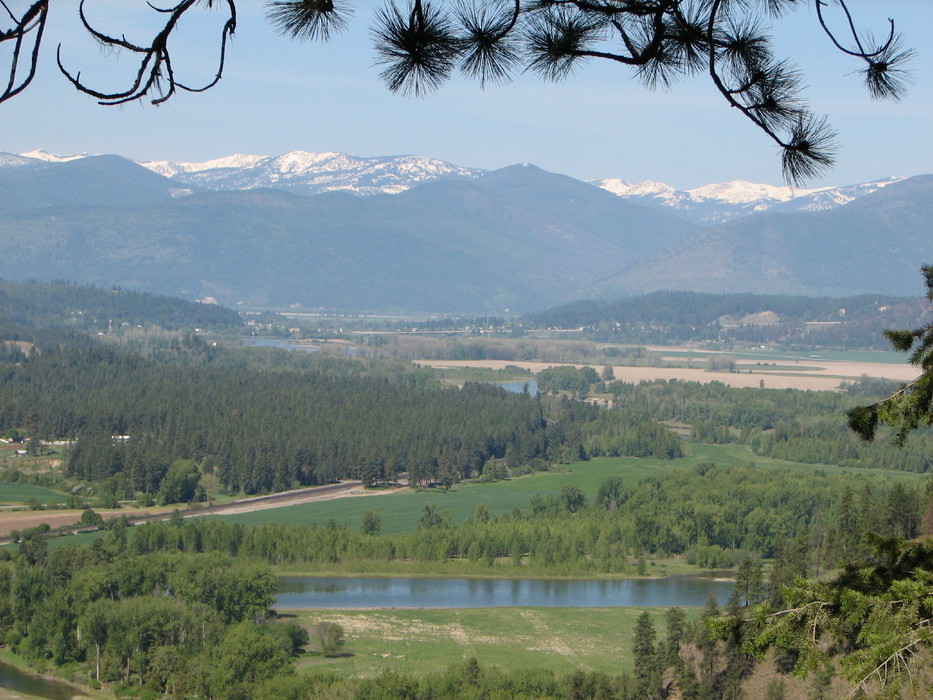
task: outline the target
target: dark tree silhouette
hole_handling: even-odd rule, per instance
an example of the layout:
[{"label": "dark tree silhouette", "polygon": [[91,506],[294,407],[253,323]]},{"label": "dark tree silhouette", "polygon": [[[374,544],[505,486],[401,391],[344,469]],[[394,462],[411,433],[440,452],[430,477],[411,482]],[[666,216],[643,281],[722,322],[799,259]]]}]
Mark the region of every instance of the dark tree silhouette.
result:
[{"label": "dark tree silhouette", "polygon": [[[909,434],[922,425],[933,425],[933,322],[919,328],[910,330],[887,330],[884,334],[896,350],[910,353],[909,362],[921,369],[921,374],[914,380],[905,384],[896,392],[883,400],[869,405],[856,407],[848,412],[849,427],[863,439],[870,442],[874,439],[879,422],[894,428],[898,445],[903,445]],[[927,290],[926,297],[933,302],[933,266],[922,266]]]},{"label": "dark tree silhouette", "polygon": [[[529,70],[548,80],[560,81],[588,59],[608,60],[633,69],[635,77],[649,88],[668,87],[679,77],[707,72],[716,91],[780,147],[785,180],[799,184],[833,164],[836,136],[826,119],[813,113],[802,97],[802,76],[790,61],[775,55],[766,23],[807,4],[799,0],[406,0],[389,0],[377,11],[371,31],[383,80],[391,91],[417,96],[438,88],[456,69],[482,82],[502,83],[517,71]],[[236,0],[182,0],[166,8],[148,2],[146,10],[164,19],[151,41],[131,41],[118,29],[96,27],[84,10],[94,0],[80,0],[76,11],[81,26],[106,49],[135,56],[139,67],[125,89],[109,92],[90,87],[58,51],[58,67],[76,89],[96,98],[103,105],[146,99],[162,104],[180,90],[198,92],[214,86],[223,74],[227,45],[236,28]],[[812,0],[816,19],[833,47],[863,64],[861,69],[871,98],[900,98],[909,79],[903,67],[914,51],[905,49],[892,19],[879,41],[859,29],[845,0]],[[6,26],[0,23],[0,43],[9,42],[9,78],[0,95],[0,103],[22,92],[34,78],[52,0],[0,0]],[[215,77],[205,85],[191,86],[178,80],[169,42],[185,14],[214,10],[227,14],[217,36],[218,60]],[[348,27],[350,0],[269,0],[266,17],[285,35],[296,39],[325,40]],[[64,0],[56,0],[55,9],[70,7]]]}]

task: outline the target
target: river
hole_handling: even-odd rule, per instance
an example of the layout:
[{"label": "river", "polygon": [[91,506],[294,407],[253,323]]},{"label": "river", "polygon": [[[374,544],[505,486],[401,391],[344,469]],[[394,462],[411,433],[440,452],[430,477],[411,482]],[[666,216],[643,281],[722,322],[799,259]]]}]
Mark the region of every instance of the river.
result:
[{"label": "river", "polygon": [[731,593],[734,582],[701,577],[683,576],[649,579],[495,579],[311,577],[280,577],[276,605],[280,609],[427,608],[552,607],[702,607],[712,593],[719,604],[724,604]]}]

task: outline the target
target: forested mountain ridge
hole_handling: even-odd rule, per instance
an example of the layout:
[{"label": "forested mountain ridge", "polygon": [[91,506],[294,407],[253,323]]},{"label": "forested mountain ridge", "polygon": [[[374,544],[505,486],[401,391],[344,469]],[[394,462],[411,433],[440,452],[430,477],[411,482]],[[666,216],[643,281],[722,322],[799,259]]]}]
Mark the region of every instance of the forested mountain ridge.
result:
[{"label": "forested mountain ridge", "polygon": [[180,194],[193,192],[191,187],[180,190],[178,185],[119,156],[103,155],[62,162],[52,163],[41,161],[13,167],[0,167],[0,215],[42,211],[60,213],[72,208],[128,206],[165,202]]},{"label": "forested mountain ridge", "polygon": [[842,296],[863,293],[912,294],[914,268],[927,255],[932,175],[894,182],[828,211],[779,214],[778,209],[704,230],[665,209],[645,206],[586,183],[523,164],[472,177],[435,178],[394,195],[355,196],[341,191],[302,197],[282,189],[210,191],[184,186],[117,156],[97,156],[57,163],[44,161],[0,167],[0,240],[15,253],[0,260],[0,275],[9,278],[60,279],[162,293],[192,299],[210,296],[227,305],[338,311],[491,313],[522,312],[585,297],[608,298],[660,289]]},{"label": "forested mountain ridge", "polygon": [[[415,155],[399,156],[359,157],[344,153],[293,151],[280,156],[236,154],[201,162],[177,162],[162,160],[137,163],[147,169],[171,179],[182,189],[243,190],[261,188],[275,188],[306,195],[340,191],[358,195],[397,194],[425,182],[443,178],[469,179],[486,175],[489,171],[463,167]],[[667,184],[650,181],[629,183],[617,178],[590,180],[590,184],[645,206],[666,210],[696,224],[720,223],[774,209],[788,211],[817,211],[837,207],[904,178],[891,177],[873,182],[807,189],[735,181],[709,184],[687,190],[679,190]],[[90,157],[86,154],[58,156],[40,150],[18,155],[0,153],[0,167],[77,160]]]},{"label": "forested mountain ridge", "polygon": [[15,282],[0,280],[0,318],[23,328],[66,328],[85,331],[120,331],[123,326],[156,326],[171,331],[191,331],[197,328],[207,330],[234,331],[243,327],[243,320],[237,312],[212,304],[197,304],[180,299],[112,288],[105,289],[75,285],[65,282]]},{"label": "forested mountain ridge", "polygon": [[[210,192],[172,198],[172,182],[120,158],[89,158],[78,161],[43,166],[43,178],[66,166],[98,169],[103,183],[134,168],[141,172],[138,196],[117,196],[108,201],[97,191],[88,196],[86,207],[69,202],[65,209],[14,195],[15,172],[31,173],[31,166],[3,169],[0,198],[7,205],[0,215],[0,238],[16,255],[0,260],[0,275],[12,278],[66,278],[85,283],[147,290],[191,299],[211,296],[228,305],[323,307],[347,310],[500,311],[563,301],[595,275],[604,276],[695,231],[694,227],[675,217],[630,204],[596,187],[529,167],[510,168],[474,180],[434,181],[395,196],[354,197],[340,192],[307,197],[271,190]],[[152,177],[164,183],[154,191],[149,187]],[[48,181],[37,192],[56,190]],[[650,238],[642,234],[646,227],[655,232]]]},{"label": "forested mountain ridge", "polygon": [[670,343],[694,341],[722,341],[775,344],[785,346],[889,349],[890,345],[883,335],[883,331],[892,328],[913,327],[922,323],[928,313],[928,301],[922,298],[896,297],[877,294],[852,297],[817,297],[753,294],[657,291],[643,295],[623,298],[614,301],[582,300],[527,315],[520,319],[523,327],[531,329],[563,328],[580,330],[582,335],[605,341],[636,343]]}]

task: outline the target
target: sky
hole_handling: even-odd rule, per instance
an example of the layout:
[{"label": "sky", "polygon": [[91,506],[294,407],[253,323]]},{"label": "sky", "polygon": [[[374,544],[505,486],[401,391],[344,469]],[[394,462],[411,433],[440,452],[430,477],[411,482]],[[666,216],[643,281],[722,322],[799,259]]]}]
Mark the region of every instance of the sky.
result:
[{"label": "sky", "polygon": [[[26,92],[0,106],[0,152],[21,153],[41,148],[54,153],[113,153],[137,160],[202,161],[236,153],[279,155],[295,150],[344,152],[359,156],[421,155],[469,167],[493,169],[524,161],[581,179],[617,178],[630,182],[656,180],[683,189],[738,179],[782,185],[778,150],[767,137],[726,104],[704,75],[677,82],[669,91],[647,92],[626,67],[606,62],[586,63],[561,84],[545,83],[531,75],[520,75],[507,86],[486,86],[456,76],[437,92],[420,99],[392,95],[380,81],[368,29],[375,0],[358,0],[348,32],[325,44],[301,43],[277,35],[264,16],[260,0],[240,0],[238,25],[221,82],[207,93],[181,94],[157,108],[145,102],[106,108],[73,90],[55,66],[55,48],[60,42],[63,61],[100,89],[115,89],[133,67],[126,57],[102,51],[77,25],[76,2],[55,1],[39,75]],[[849,0],[857,23],[884,35],[889,14],[917,54],[911,64],[914,84],[901,102],[870,101],[855,72],[860,64],[839,54],[819,30],[811,2],[775,25],[778,51],[793,60],[806,76],[807,96],[815,112],[827,115],[840,136],[837,168],[807,186],[848,185],[886,177],[933,173],[933,45],[928,41],[933,12],[932,0]],[[211,75],[216,58],[215,32],[222,15],[216,9],[183,24],[173,42],[176,74],[194,84]],[[142,38],[150,11],[138,0],[86,0],[87,14],[104,30]]]}]

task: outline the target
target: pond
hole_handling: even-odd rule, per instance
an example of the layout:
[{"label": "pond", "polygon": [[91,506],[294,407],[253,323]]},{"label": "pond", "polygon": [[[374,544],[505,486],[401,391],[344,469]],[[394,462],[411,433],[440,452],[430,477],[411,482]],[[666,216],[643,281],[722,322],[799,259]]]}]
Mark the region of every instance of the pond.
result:
[{"label": "pond", "polygon": [[539,393],[538,385],[535,379],[529,379],[524,381],[500,382],[496,382],[496,385],[503,388],[512,393],[524,393],[526,386],[528,391],[533,397]]},{"label": "pond", "polygon": [[574,579],[463,579],[318,577],[280,577],[276,605],[280,609],[424,608],[552,607],[671,607],[675,606],[696,607],[703,606],[711,594],[721,606],[727,601],[734,585],[732,581],[690,576],[677,576],[655,579],[596,580]]},{"label": "pond", "polygon": [[244,345],[254,347],[266,347],[311,353],[319,351],[319,347],[315,345],[303,343],[298,343],[289,339],[258,337],[242,337],[242,341]]},{"label": "pond", "polygon": [[30,674],[4,662],[0,661],[0,687],[24,694],[46,698],[50,700],[70,700],[81,695],[80,691],[66,684]]}]

